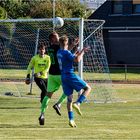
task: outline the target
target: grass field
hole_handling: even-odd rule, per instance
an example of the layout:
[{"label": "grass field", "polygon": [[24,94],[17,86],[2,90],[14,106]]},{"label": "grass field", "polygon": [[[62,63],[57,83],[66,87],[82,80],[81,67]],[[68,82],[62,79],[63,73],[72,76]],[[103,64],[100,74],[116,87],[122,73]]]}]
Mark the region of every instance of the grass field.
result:
[{"label": "grass field", "polygon": [[[136,81],[140,81],[140,71],[136,70],[135,71],[131,71],[129,70],[126,74],[124,70],[120,69],[115,69],[117,70],[111,70],[110,77],[113,80],[125,80]],[[0,69],[0,79],[25,79],[26,75],[26,70],[22,70],[8,69]],[[99,80],[106,78],[107,75],[108,77],[108,74],[94,73],[87,73],[83,74],[87,76],[84,76],[89,78],[87,79],[93,79],[93,77],[95,81],[96,80],[101,79]]]},{"label": "grass field", "polygon": [[119,98],[127,99],[127,103],[120,103],[100,104],[96,104],[92,102],[88,103],[81,104],[81,108],[83,111],[83,116],[78,116],[75,112],[75,120],[78,126],[77,128],[69,128],[66,107],[66,103],[65,101],[62,107],[62,116],[57,116],[55,112],[52,107],[58,95],[56,94],[50,103],[45,115],[46,117],[45,126],[39,126],[38,122],[38,118],[40,111],[40,107],[39,98],[20,98],[16,97],[0,96],[0,140],[21,140],[26,139],[39,140],[43,139],[48,140],[91,140],[95,139],[98,140],[123,140],[127,139],[128,140],[140,140],[140,95],[139,90],[140,92],[140,86],[133,84],[129,85],[116,84],[112,86],[117,90],[117,94]]}]

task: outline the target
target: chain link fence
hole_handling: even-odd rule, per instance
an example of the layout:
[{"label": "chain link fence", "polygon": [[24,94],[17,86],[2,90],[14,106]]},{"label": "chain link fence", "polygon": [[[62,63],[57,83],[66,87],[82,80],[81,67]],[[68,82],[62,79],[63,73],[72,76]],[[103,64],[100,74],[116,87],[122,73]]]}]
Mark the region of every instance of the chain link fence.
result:
[{"label": "chain link fence", "polygon": [[112,80],[115,82],[116,81],[132,82],[140,82],[140,64],[109,64],[110,75]]}]

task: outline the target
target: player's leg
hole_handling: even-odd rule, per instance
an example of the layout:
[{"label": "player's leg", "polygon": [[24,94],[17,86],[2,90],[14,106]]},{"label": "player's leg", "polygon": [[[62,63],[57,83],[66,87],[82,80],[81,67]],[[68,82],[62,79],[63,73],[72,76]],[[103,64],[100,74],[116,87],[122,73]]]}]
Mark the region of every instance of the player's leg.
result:
[{"label": "player's leg", "polygon": [[77,101],[73,103],[73,107],[77,112],[79,115],[83,115],[82,114],[80,110],[80,104],[86,100],[86,98],[89,94],[91,90],[91,87],[84,81],[78,76],[76,74],[76,76],[73,81],[74,85],[75,86],[73,86],[76,91],[79,92],[82,88],[83,90],[83,91],[79,97],[78,97]]},{"label": "player's leg", "polygon": [[79,97],[78,98],[76,102],[79,104],[80,104],[85,101],[86,98],[89,94],[91,90],[91,88],[86,82],[79,78],[77,80],[77,84],[74,88],[77,92],[81,90],[82,88],[83,91]]},{"label": "player's leg", "polygon": [[72,105],[73,93],[73,89],[70,85],[69,87],[69,83],[65,81],[67,81],[67,78],[65,78],[62,80],[62,84],[63,90],[67,97],[67,108],[69,121],[69,125],[72,127],[76,127],[76,125],[74,121],[74,114],[72,109]]},{"label": "player's leg", "polygon": [[[48,92],[47,91],[47,95],[45,96],[42,102],[41,107],[41,113],[39,119],[39,121],[40,125],[44,125],[45,118],[44,115],[49,102],[52,96],[53,92]],[[51,85],[53,85],[53,79],[49,74],[48,80],[47,89],[46,90],[48,91],[48,88],[50,89]]]},{"label": "player's leg", "polygon": [[45,112],[47,107],[50,100],[50,99],[51,98],[46,95],[43,100],[41,106],[41,113],[39,119],[39,121],[40,125],[44,125],[45,117]]},{"label": "player's leg", "polygon": [[48,79],[43,79],[34,77],[36,78],[34,79],[37,85],[40,89],[41,91],[40,100],[41,104],[43,100],[46,95],[47,91],[47,83]]},{"label": "player's leg", "polygon": [[[59,84],[59,87],[56,81],[56,76],[52,75],[49,75],[48,79],[47,92],[48,90],[47,94],[44,98],[41,105],[41,113],[39,118],[39,122],[41,125],[41,122],[45,120],[44,117],[45,112],[49,102],[53,94],[56,90],[59,90],[57,89],[61,86]],[[59,110],[60,111],[56,113],[59,113],[61,116],[60,110]],[[58,110],[58,109],[56,110],[57,112]]]},{"label": "player's leg", "polygon": [[86,86],[82,89],[84,90],[77,100],[76,102],[80,104],[84,101],[89,94],[91,90],[91,88],[87,83]]},{"label": "player's leg", "polygon": [[67,96],[63,93],[62,94],[58,100],[56,104],[60,107],[63,102],[64,102]]},{"label": "player's leg", "polygon": [[42,91],[41,98],[41,104],[44,98],[47,94],[47,89],[48,79],[41,79],[41,87]]},{"label": "player's leg", "polygon": [[67,78],[67,82],[69,85],[71,87],[77,91],[78,92],[82,89],[84,89],[84,91],[79,97],[76,102],[73,103],[73,107],[79,115],[82,115],[80,108],[80,104],[85,100],[91,89],[89,85],[86,85],[88,84],[84,81],[78,76],[74,74],[72,74],[68,77],[70,78]]},{"label": "player's leg", "polygon": [[50,90],[54,88],[54,82],[52,81],[54,81],[51,75],[49,75],[48,80],[47,88],[46,91],[47,89],[47,94],[44,98],[42,102],[41,109],[41,113],[44,113],[52,96],[53,92],[53,89],[52,91]]},{"label": "player's leg", "polygon": [[80,104],[86,100],[86,98],[88,95],[90,91],[90,87],[87,85],[82,89],[84,89],[83,93],[80,95],[76,102],[73,103],[73,107],[79,115],[82,115],[82,113],[80,109]]},{"label": "player's leg", "polygon": [[[61,115],[60,109],[61,105],[64,101],[66,98],[66,96],[63,92],[62,94],[58,100],[53,106],[53,108],[57,111],[55,112],[59,115]],[[57,91],[62,84],[61,77],[61,76],[62,75],[57,75],[55,80],[57,85]]]},{"label": "player's leg", "polygon": [[41,116],[40,114],[39,121],[40,125],[44,125],[45,119],[44,114],[47,106],[50,100],[50,97],[47,96],[47,84],[48,82],[47,81],[49,80],[45,79],[40,79],[39,86],[40,84],[40,89],[42,90],[41,101],[42,105],[41,103]]},{"label": "player's leg", "polygon": [[73,95],[69,95],[67,99],[67,108],[68,112],[69,124],[71,127],[77,127],[74,121],[74,114],[72,108],[72,101]]},{"label": "player's leg", "polygon": [[63,93],[59,99],[53,106],[53,107],[55,110],[57,114],[61,116],[61,109],[60,111],[61,105],[66,98],[66,95]]}]

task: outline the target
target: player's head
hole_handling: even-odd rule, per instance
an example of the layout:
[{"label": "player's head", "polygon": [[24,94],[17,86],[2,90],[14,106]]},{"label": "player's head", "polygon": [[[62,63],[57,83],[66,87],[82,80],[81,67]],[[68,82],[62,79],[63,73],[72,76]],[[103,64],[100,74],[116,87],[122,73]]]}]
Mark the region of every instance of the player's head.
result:
[{"label": "player's head", "polygon": [[44,43],[40,43],[38,47],[38,52],[40,55],[44,55],[46,50],[45,47],[46,49],[46,45]]},{"label": "player's head", "polygon": [[64,49],[68,49],[68,37],[66,35],[62,35],[64,36],[60,37],[59,41],[60,45],[60,47]]},{"label": "player's head", "polygon": [[58,44],[59,42],[59,37],[58,33],[56,33],[55,31],[53,32],[49,35],[49,42],[52,44]]}]

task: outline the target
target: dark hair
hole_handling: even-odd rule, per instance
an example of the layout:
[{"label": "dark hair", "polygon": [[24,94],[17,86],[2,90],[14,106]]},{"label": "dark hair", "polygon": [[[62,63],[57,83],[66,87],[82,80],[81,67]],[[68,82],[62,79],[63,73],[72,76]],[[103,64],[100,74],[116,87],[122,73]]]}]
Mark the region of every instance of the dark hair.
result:
[{"label": "dark hair", "polygon": [[57,32],[53,31],[55,32],[52,32],[49,36],[49,40],[51,40],[56,34],[57,36]]},{"label": "dark hair", "polygon": [[43,49],[41,48],[45,49],[46,47],[45,43],[39,43],[38,49]]}]

